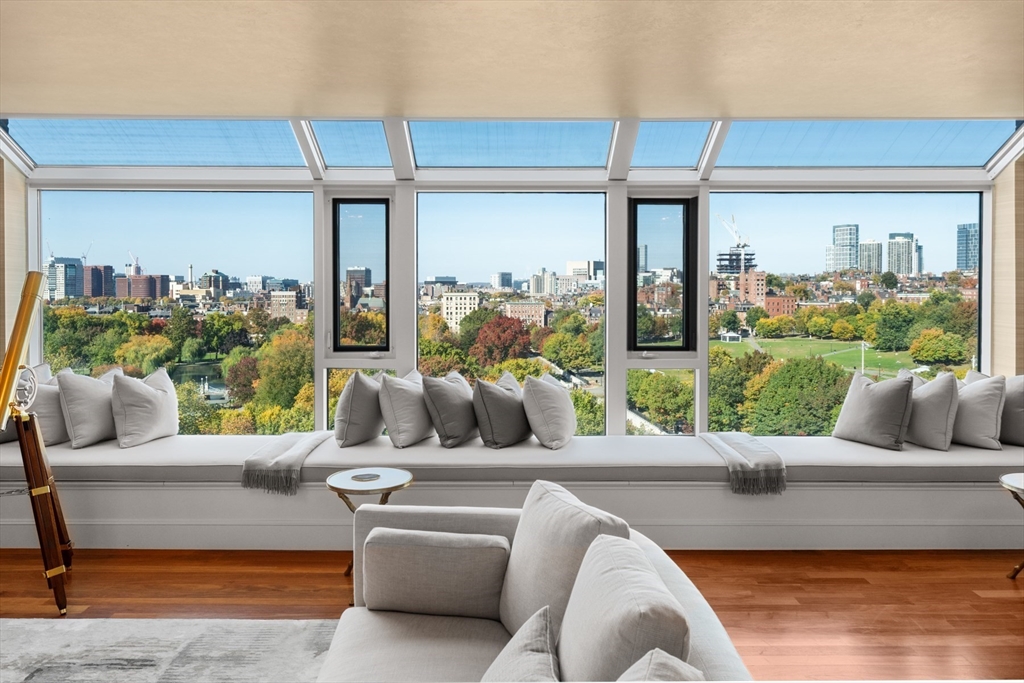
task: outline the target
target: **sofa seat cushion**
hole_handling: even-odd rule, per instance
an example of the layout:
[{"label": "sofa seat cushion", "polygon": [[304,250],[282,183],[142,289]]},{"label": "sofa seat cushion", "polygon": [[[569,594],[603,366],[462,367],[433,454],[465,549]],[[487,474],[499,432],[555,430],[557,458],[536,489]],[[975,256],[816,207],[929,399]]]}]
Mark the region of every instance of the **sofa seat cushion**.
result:
[{"label": "sofa seat cushion", "polygon": [[423,615],[369,610],[361,607],[350,607],[343,613],[319,676],[318,683],[341,681],[385,682],[390,681],[480,681],[487,670],[511,638],[500,622],[484,619]]}]

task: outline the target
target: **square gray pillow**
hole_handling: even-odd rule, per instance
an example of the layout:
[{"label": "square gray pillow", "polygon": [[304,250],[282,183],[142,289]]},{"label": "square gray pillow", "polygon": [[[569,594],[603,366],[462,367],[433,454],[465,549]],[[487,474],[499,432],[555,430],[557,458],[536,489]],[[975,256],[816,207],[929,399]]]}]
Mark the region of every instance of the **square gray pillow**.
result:
[{"label": "square gray pillow", "polygon": [[[364,601],[368,609],[498,620],[499,602],[510,549],[508,539],[503,536],[479,534],[397,529],[378,527],[369,532],[364,544],[363,561],[363,585]],[[410,570],[415,572],[415,580],[411,579]]]},{"label": "square gray pillow", "polygon": [[112,407],[116,434],[120,448],[130,448],[159,438],[176,435],[179,427],[178,403],[175,387],[164,368],[159,369],[141,380],[123,375],[113,376]]},{"label": "square gray pillow", "polygon": [[601,535],[593,541],[582,562],[565,611],[558,642],[558,656],[562,681],[615,681],[635,663],[637,655],[657,648],[685,662],[689,652],[689,627],[682,607],[639,546],[627,539]]},{"label": "square gray pillow", "polygon": [[564,488],[554,483],[538,480],[533,485],[525,501],[513,541],[501,597],[500,614],[502,623],[510,633],[515,633],[537,610],[546,605],[550,606],[553,628],[558,631],[580,565],[593,539],[602,534],[628,538],[630,528],[622,519],[583,503]]},{"label": "square gray pillow", "polygon": [[479,432],[473,404],[473,389],[462,375],[453,371],[444,378],[423,377],[423,391],[425,404],[442,446],[449,448],[457,446],[478,436]]},{"label": "square gray pillow", "polygon": [[577,422],[575,411],[569,391],[546,372],[540,379],[527,375],[523,389],[523,405],[532,432],[545,448],[558,449],[566,445],[576,432]]},{"label": "square gray pillow", "polygon": [[859,372],[854,372],[849,389],[832,435],[834,437],[867,444],[892,450],[902,450],[912,412],[912,400],[913,378],[906,376],[882,381],[877,383],[864,376]]},{"label": "square gray pillow", "polygon": [[73,450],[100,442],[113,439],[117,436],[112,407],[112,385],[114,375],[123,375],[122,369],[118,367],[109,371],[98,379],[71,373],[59,373],[56,377],[60,391],[60,398],[63,415]]},{"label": "square gray pillow", "polygon": [[[1003,444],[1019,445],[1024,446],[1024,375],[1006,378],[1004,405],[1002,415],[999,441]],[[967,384],[988,378],[987,375],[972,370],[967,373],[965,380]]]},{"label": "square gray pillow", "polygon": [[[37,393],[35,398],[28,408],[28,412],[35,413],[42,435],[44,445],[48,446],[63,443],[70,441],[60,403],[60,394],[56,378],[52,376],[49,364],[42,364],[33,367],[37,376]],[[17,440],[17,433],[13,421],[9,419],[7,427],[0,435],[0,443],[12,442]],[[71,369],[65,368],[61,373],[71,373]]]},{"label": "square gray pillow", "polygon": [[422,378],[419,372],[414,370],[402,378],[382,375],[379,396],[380,409],[390,438],[394,446],[402,448],[415,444],[434,434],[434,428],[424,401]]},{"label": "square gray pillow", "polygon": [[380,375],[369,377],[361,372],[356,372],[351,376],[343,389],[336,408],[334,425],[335,437],[339,447],[348,447],[374,439],[382,435],[384,428],[384,421],[379,403]]},{"label": "square gray pillow", "polygon": [[914,388],[912,395],[913,406],[906,441],[928,448],[944,451],[948,451],[953,435],[953,428],[958,405],[959,393],[955,376],[951,373],[941,373],[934,380],[927,382],[906,370],[900,370],[898,377],[911,377]]},{"label": "square gray pillow", "polygon": [[517,631],[499,654],[481,679],[482,683],[518,681],[557,682],[560,678],[556,649],[556,632],[551,625],[549,607],[545,606],[535,614]]},{"label": "square gray pillow", "polygon": [[706,680],[702,672],[689,664],[655,647],[629,668],[616,680],[620,682],[661,681],[702,681]]},{"label": "square gray pillow", "polygon": [[1006,381],[1003,375],[975,380],[965,384],[959,391],[959,402],[953,432],[953,442],[965,445],[996,450],[1001,450],[1000,438],[1005,397]]},{"label": "square gray pillow", "polygon": [[497,382],[493,384],[480,380],[476,382],[473,395],[473,405],[481,437],[486,446],[497,449],[516,444],[529,438],[531,434],[530,425],[523,404],[523,393],[514,376],[506,371]]}]

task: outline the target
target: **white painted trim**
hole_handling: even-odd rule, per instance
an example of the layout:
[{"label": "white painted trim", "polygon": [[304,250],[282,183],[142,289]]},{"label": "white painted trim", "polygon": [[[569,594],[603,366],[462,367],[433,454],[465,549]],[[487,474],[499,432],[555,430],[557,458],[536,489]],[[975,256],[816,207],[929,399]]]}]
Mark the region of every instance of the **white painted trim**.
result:
[{"label": "white painted trim", "polygon": [[330,287],[331,277],[330,270],[324,271],[325,261],[324,255],[330,253],[325,247],[326,236],[330,225],[330,208],[325,200],[323,185],[318,183],[313,187],[313,226],[314,262],[313,266],[314,298],[314,429],[323,430],[331,422],[327,414],[328,396],[327,372],[323,360],[323,354],[316,353],[317,343],[323,344],[327,339],[329,310],[333,310],[333,293]]},{"label": "white painted trim", "polygon": [[627,283],[629,268],[628,248],[629,200],[626,184],[622,182],[609,183],[606,195],[606,235],[605,274],[606,278],[605,297],[605,434],[610,435],[625,435],[627,412],[626,390],[627,310],[628,294],[625,286],[609,286],[610,283]]},{"label": "white painted trim", "polygon": [[322,180],[324,176],[325,166],[321,152],[311,125],[310,121],[302,119],[291,119],[290,124],[296,140],[313,180]]},{"label": "white painted trim", "polygon": [[44,189],[106,188],[113,189],[219,189],[230,187],[270,186],[284,188],[293,186],[310,187],[311,176],[308,168],[290,168],[270,169],[266,168],[172,167],[72,167],[43,166],[37,167],[28,182],[32,186]]},{"label": "white painted trim", "polygon": [[391,339],[391,344],[395,354],[396,363],[394,367],[401,377],[418,367],[418,290],[417,235],[416,216],[417,198],[415,188],[409,183],[398,183],[392,203],[391,222],[391,250],[388,276],[389,282]]},{"label": "white painted trim", "polygon": [[1007,140],[985,165],[984,169],[987,173],[989,178],[993,179],[1001,173],[1008,165],[1016,161],[1024,152],[1024,126],[1020,126]]},{"label": "white painted trim", "polygon": [[700,180],[705,181],[709,180],[714,169],[731,125],[731,120],[717,120],[712,122],[706,142],[697,165],[697,170]]},{"label": "white painted trim", "polygon": [[607,178],[612,181],[618,181],[627,180],[630,172],[630,168],[641,121],[637,118],[625,118],[617,121],[614,128],[609,158]]},{"label": "white painted trim", "polygon": [[[43,271],[43,259],[41,217],[41,191],[28,186],[27,193],[27,226],[28,266],[29,270]],[[31,337],[28,356],[30,364],[39,364],[43,362],[43,319],[42,302],[40,301],[35,321],[35,328]]]},{"label": "white painted trim", "polygon": [[452,186],[504,185],[504,187],[566,185],[578,186],[591,185],[605,185],[608,181],[606,168],[594,169],[499,169],[489,168],[455,169],[419,168],[416,173],[417,184],[447,185],[449,191],[453,191]]},{"label": "white painted trim", "polygon": [[709,253],[710,213],[710,192],[706,184],[700,188],[698,200],[698,261],[696,309],[697,365],[695,375],[695,433],[699,434],[708,431],[709,399],[709,340],[707,335],[709,310],[708,304],[709,290],[710,257]]},{"label": "white painted trim", "polygon": [[630,170],[628,178],[630,183],[672,187],[680,185],[688,185],[695,186],[701,181],[698,171],[694,169],[654,169],[640,168]]},{"label": "white painted trim", "polygon": [[415,180],[417,171],[410,133],[407,121],[401,118],[388,117],[383,120],[385,134],[391,157],[394,176],[396,180]]},{"label": "white painted trim", "polygon": [[36,165],[29,155],[22,149],[12,137],[0,128],[0,155],[18,168],[21,173],[27,177],[31,177],[36,168]]},{"label": "white painted trim", "polygon": [[711,191],[733,191],[737,188],[748,188],[752,191],[798,191],[805,192],[845,188],[861,191],[872,190],[893,192],[910,189],[936,191],[948,188],[954,191],[979,191],[991,187],[991,180],[983,168],[870,168],[730,168],[716,167],[710,177]]},{"label": "white painted trim", "polygon": [[[993,193],[991,189],[982,192],[981,203],[981,247],[980,282],[981,298],[979,316],[981,357],[979,370],[983,373],[991,375],[992,358],[994,345],[992,306],[993,302],[993,280],[992,276],[994,256],[993,243]],[[1024,340],[1017,340],[1017,344],[1024,343]]]}]

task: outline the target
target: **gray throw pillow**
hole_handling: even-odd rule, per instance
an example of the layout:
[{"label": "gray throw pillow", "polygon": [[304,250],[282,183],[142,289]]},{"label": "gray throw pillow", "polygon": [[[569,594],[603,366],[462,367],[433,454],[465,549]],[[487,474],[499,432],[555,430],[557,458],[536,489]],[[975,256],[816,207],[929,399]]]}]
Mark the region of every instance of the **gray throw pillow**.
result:
[{"label": "gray throw pillow", "polygon": [[382,435],[384,428],[384,423],[379,400],[380,376],[369,377],[361,372],[355,372],[349,379],[341,393],[335,412],[335,438],[339,447],[348,447],[374,439]]},{"label": "gray throw pillow", "polygon": [[995,377],[973,380],[959,390],[959,402],[953,432],[953,442],[965,445],[1001,451],[1000,441],[1002,417],[1005,400],[1006,379],[1000,375]]},{"label": "gray throw pillow", "polygon": [[179,427],[178,402],[174,384],[163,367],[141,380],[123,375],[113,376],[112,407],[116,434],[120,448],[130,448],[159,438],[176,435]]},{"label": "gray throw pillow", "polygon": [[499,603],[510,547],[507,537],[494,535],[396,529],[377,527],[369,533],[364,543],[363,562],[363,598],[368,609],[498,620]]},{"label": "gray throw pillow", "polygon": [[655,647],[623,673],[616,681],[622,682],[663,681],[702,681],[706,680],[702,672],[689,664]]},{"label": "gray throw pillow", "polygon": [[423,377],[423,392],[425,404],[442,446],[450,449],[476,437],[479,433],[473,403],[473,389],[462,375],[453,371],[444,378]]},{"label": "gray throw pillow", "polygon": [[[1000,435],[999,439],[1002,444],[1020,445],[1024,447],[1024,374],[1006,378],[1004,406],[1002,413]],[[965,379],[967,384],[988,378],[988,376],[972,370],[968,372]]]},{"label": "gray throw pillow", "polygon": [[434,434],[434,428],[424,401],[422,378],[419,372],[414,370],[403,378],[392,377],[385,375],[381,378],[381,386],[379,394],[379,405],[390,438],[394,446],[402,448],[415,444]]},{"label": "gray throw pillow", "polygon": [[546,605],[550,606],[553,628],[558,631],[581,562],[594,538],[602,534],[628,538],[629,528],[625,521],[611,514],[583,503],[560,485],[538,479],[533,485],[525,501],[513,541],[501,597],[500,614],[502,623],[510,633],[515,633],[537,610]]},{"label": "gray throw pillow", "polygon": [[682,607],[639,546],[627,539],[599,535],[590,546],[581,565],[562,621],[558,644],[558,657],[563,681],[615,681],[635,663],[637,655],[657,648],[685,662],[689,652],[689,627]]},{"label": "gray throw pillow", "polygon": [[113,416],[112,401],[112,384],[114,375],[123,375],[122,369],[118,367],[109,371],[98,379],[71,373],[58,373],[57,377],[63,414],[73,449],[77,449],[103,441],[115,439],[117,435]]},{"label": "gray throw pillow", "polygon": [[[60,403],[60,394],[56,379],[52,376],[49,364],[42,364],[33,367],[37,378],[37,393],[33,402],[28,406],[27,411],[35,414],[41,431],[44,445],[49,446],[67,442],[69,438]],[[8,420],[7,428],[0,433],[0,443],[7,443],[17,440],[16,428],[12,420]],[[27,381],[27,373],[23,373],[18,383]],[[71,373],[70,369],[66,368],[60,372]]]},{"label": "gray throw pillow", "polygon": [[577,423],[575,411],[569,391],[546,372],[540,379],[530,376],[526,377],[523,389],[523,405],[531,429],[541,444],[550,449],[559,449],[568,443],[576,431]]},{"label": "gray throw pillow", "polygon": [[906,370],[900,370],[898,377],[911,377],[914,387],[912,396],[913,406],[906,441],[928,448],[948,451],[952,437],[959,396],[956,378],[952,373],[941,373],[934,380],[927,382]]},{"label": "gray throw pillow", "polygon": [[912,395],[913,381],[911,377],[905,376],[883,381],[877,383],[864,376],[859,371],[854,373],[832,436],[838,438],[867,444],[892,450],[902,450],[912,412]]},{"label": "gray throw pillow", "polygon": [[529,438],[531,434],[530,426],[523,404],[523,393],[512,373],[505,372],[494,385],[479,379],[475,384],[473,396],[473,405],[479,427],[480,435],[486,446],[497,449],[516,444]]},{"label": "gray throw pillow", "polygon": [[554,682],[560,681],[559,667],[556,652],[556,632],[551,625],[549,607],[545,606],[536,613],[516,632],[484,674],[481,683],[517,681]]}]

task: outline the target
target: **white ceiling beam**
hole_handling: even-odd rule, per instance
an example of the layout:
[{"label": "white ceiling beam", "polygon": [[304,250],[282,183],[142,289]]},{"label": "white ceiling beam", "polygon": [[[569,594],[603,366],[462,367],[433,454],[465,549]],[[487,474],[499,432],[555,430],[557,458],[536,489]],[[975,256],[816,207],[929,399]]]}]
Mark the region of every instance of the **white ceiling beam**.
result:
[{"label": "white ceiling beam", "polygon": [[731,125],[731,120],[717,120],[713,122],[698,162],[697,170],[701,180],[709,180],[714,169]]},{"label": "white ceiling beam", "polygon": [[36,168],[34,161],[31,158],[10,136],[6,131],[0,129],[0,155],[14,165],[27,177],[31,177]]},{"label": "white ceiling beam", "polygon": [[769,191],[792,192],[848,189],[852,191],[894,191],[917,190],[944,191],[982,191],[990,188],[993,183],[983,168],[772,168],[768,169],[750,168],[717,168],[709,185],[713,191]]},{"label": "white ceiling beam", "polygon": [[386,117],[383,121],[386,136],[396,180],[416,180],[416,170],[414,154],[411,141],[411,137],[406,120],[398,117]]},{"label": "white ceiling beam", "polygon": [[457,169],[419,169],[416,174],[417,185],[431,184],[469,187],[484,186],[491,187],[500,185],[542,187],[546,184],[560,184],[599,185],[603,188],[608,182],[606,169],[531,169],[509,168],[462,168]]},{"label": "white ceiling beam", "polygon": [[624,180],[628,178],[640,124],[640,119],[636,118],[618,119],[614,128],[609,158],[607,179],[615,181]]},{"label": "white ceiling beam", "polygon": [[184,167],[152,167],[38,166],[28,180],[29,186],[41,189],[93,187],[113,188],[122,187],[130,188],[151,187],[156,189],[165,188],[188,188],[197,189],[210,188],[225,189],[236,188],[241,189],[275,187],[285,189],[292,187],[311,187],[310,172],[305,168]]},{"label": "white ceiling beam", "polygon": [[1007,166],[1015,161],[1024,151],[1024,124],[1017,129],[992,157],[986,164],[984,168],[990,179],[993,179],[1001,173]]},{"label": "white ceiling beam", "polygon": [[322,180],[327,169],[310,121],[305,119],[290,119],[290,123],[297,142],[313,180]]}]

